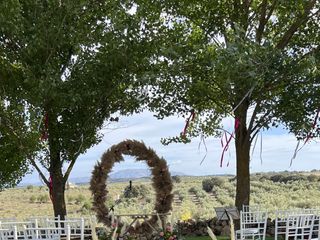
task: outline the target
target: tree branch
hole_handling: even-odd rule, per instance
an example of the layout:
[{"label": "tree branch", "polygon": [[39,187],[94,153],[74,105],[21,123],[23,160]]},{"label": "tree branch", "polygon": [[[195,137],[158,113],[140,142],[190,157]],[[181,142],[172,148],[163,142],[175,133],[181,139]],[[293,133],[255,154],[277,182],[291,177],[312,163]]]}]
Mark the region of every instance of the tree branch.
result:
[{"label": "tree branch", "polygon": [[[260,121],[257,122],[255,126],[252,126],[252,128],[251,133],[252,133],[257,130],[258,130],[259,133],[259,129],[260,130],[262,126],[261,123],[265,122],[263,121],[261,121],[261,119],[265,119],[270,113],[271,111],[270,109],[264,114],[263,115],[260,119]],[[255,136],[255,135],[256,134],[252,135]],[[252,139],[254,138],[253,136]]]},{"label": "tree branch", "polygon": [[260,18],[259,20],[259,24],[256,35],[256,42],[260,44],[261,42],[263,33],[266,25],[272,14],[276,4],[277,0],[275,0],[273,1],[269,11],[267,15],[267,12],[268,0],[262,0],[264,1],[260,4],[261,10]]},{"label": "tree branch", "polygon": [[298,16],[297,19],[296,19],[285,33],[281,39],[276,46],[276,48],[281,49],[285,48],[289,42],[292,37],[298,29],[300,27],[305,23],[306,23],[309,18],[308,17],[308,16],[315,4],[317,0],[312,0],[307,3],[304,9],[304,13],[303,14]]},{"label": "tree branch", "polygon": [[74,157],[71,161],[65,174],[63,177],[64,184],[65,183],[66,183],[72,170],[77,158],[78,157]]},{"label": "tree branch", "polygon": [[260,108],[261,100],[259,100],[256,102],[256,106],[255,107],[249,123],[248,130],[249,132],[248,137],[251,133],[251,128],[253,127],[254,121]]},{"label": "tree branch", "polygon": [[40,169],[32,157],[27,158],[29,159],[31,163],[35,168],[41,177],[42,179],[49,188],[50,183],[49,182],[46,178],[45,176]]},{"label": "tree branch", "polygon": [[252,141],[260,131],[262,127],[261,125],[260,127],[255,130],[255,131],[252,135],[250,141]]}]

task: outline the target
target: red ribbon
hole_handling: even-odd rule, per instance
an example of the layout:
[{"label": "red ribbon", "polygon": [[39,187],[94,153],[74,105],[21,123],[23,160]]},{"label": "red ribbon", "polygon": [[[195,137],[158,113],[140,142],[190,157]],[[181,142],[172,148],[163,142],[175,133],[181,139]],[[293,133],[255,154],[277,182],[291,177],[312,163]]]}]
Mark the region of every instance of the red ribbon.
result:
[{"label": "red ribbon", "polygon": [[52,202],[53,202],[53,183],[51,175],[49,178],[49,195]]},{"label": "red ribbon", "polygon": [[[223,149],[221,156],[220,163],[220,167],[222,167],[224,159],[224,155],[227,150],[228,150],[230,142],[231,142],[232,138],[234,138],[234,135],[236,131],[239,127],[240,123],[240,120],[236,118],[235,121],[234,131],[231,133],[229,138],[227,138],[227,132],[225,131],[226,144]],[[227,166],[229,166],[229,162],[228,161]],[[223,145],[223,141],[221,141],[222,143],[222,147]]]},{"label": "red ribbon", "polygon": [[182,133],[182,137],[185,137],[187,132],[187,130],[191,121],[194,121],[195,115],[195,114],[194,110],[191,110],[190,116],[187,118],[185,126]]}]

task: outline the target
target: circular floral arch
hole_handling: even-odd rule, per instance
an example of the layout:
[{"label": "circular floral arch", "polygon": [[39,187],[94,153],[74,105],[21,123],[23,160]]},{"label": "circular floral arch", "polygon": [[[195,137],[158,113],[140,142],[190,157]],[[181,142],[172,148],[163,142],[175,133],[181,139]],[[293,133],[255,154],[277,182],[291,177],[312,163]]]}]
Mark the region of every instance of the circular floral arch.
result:
[{"label": "circular floral arch", "polygon": [[[172,204],[173,196],[172,191],[173,185],[166,161],[162,158],[158,157],[154,150],[147,148],[143,142],[132,140],[127,140],[114,145],[110,148],[102,155],[101,162],[98,162],[94,168],[90,184],[90,189],[93,195],[93,210],[96,212],[98,221],[110,227],[112,219],[109,215],[109,210],[105,203],[108,191],[106,189],[108,176],[115,162],[120,162],[124,160],[122,155],[126,155],[135,156],[137,161],[145,161],[151,170],[152,174],[153,187],[154,187],[156,194],[156,200],[154,210],[160,214],[168,213],[172,208]],[[158,216],[153,216],[148,220],[148,224],[154,225],[158,221]]]}]

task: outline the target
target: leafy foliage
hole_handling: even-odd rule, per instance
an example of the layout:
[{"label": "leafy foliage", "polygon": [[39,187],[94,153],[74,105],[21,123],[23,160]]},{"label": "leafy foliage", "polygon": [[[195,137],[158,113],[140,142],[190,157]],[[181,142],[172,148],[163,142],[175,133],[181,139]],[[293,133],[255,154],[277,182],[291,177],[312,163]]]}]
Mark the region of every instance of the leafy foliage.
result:
[{"label": "leafy foliage", "polygon": [[236,155],[238,164],[237,171],[238,190],[237,195],[237,207],[240,208],[242,204],[248,204],[250,188],[249,179],[249,164],[251,143],[260,131],[275,126],[283,125],[300,139],[319,136],[320,125],[318,119],[314,120],[317,110],[320,106],[319,63],[320,58],[318,40],[320,34],[319,1],[297,1],[293,4],[289,1],[217,1],[207,0],[205,1],[172,1],[163,3],[166,14],[163,19],[169,27],[163,35],[160,53],[154,61],[154,69],[148,83],[151,92],[145,98],[151,110],[156,112],[158,117],[161,118],[175,114],[187,117],[191,112],[195,112],[196,116],[189,126],[186,134],[164,140],[166,144],[172,142],[187,142],[195,136],[216,136],[221,134],[222,124],[221,120],[227,116],[232,116],[239,125],[235,129]]},{"label": "leafy foliage", "polygon": [[[135,98],[130,92],[136,78],[146,66],[152,53],[152,38],[154,25],[148,23],[158,15],[156,7],[143,2],[141,7],[132,2],[112,1],[97,2],[93,1],[30,1],[11,0],[0,3],[1,12],[0,17],[0,44],[1,50],[0,63],[0,76],[8,88],[14,90],[14,97],[28,107],[18,112],[19,106],[14,106],[15,114],[26,114],[30,119],[21,119],[21,126],[17,127],[23,133],[27,128],[32,134],[36,133],[36,142],[39,148],[31,149],[37,153],[37,157],[27,156],[25,150],[14,159],[10,157],[10,162],[19,165],[13,169],[21,168],[21,173],[25,173],[26,162],[20,163],[27,158],[38,171],[45,182],[50,185],[44,173],[39,169],[38,162],[48,171],[53,180],[54,195],[63,196],[64,185],[78,156],[100,141],[102,136],[99,132],[104,126],[104,122],[110,118],[118,119],[111,114],[129,114],[139,110],[139,99]],[[13,146],[6,146],[6,153],[18,145],[13,135],[9,135],[11,139],[5,139]],[[63,200],[55,197],[55,201],[60,207],[64,206]],[[63,175],[62,170],[63,164],[69,164],[67,171]],[[7,66],[12,66],[14,71],[8,71]],[[65,211],[56,214],[64,215]],[[25,122],[29,122],[28,126],[24,126]],[[8,170],[8,166],[3,167]]]}]

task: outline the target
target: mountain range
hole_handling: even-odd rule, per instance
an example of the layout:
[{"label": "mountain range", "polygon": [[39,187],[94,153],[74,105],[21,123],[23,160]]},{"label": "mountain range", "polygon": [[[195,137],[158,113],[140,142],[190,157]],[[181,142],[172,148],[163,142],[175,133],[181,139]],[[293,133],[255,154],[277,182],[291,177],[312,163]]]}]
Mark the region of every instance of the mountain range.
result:
[{"label": "mountain range", "polygon": [[[124,169],[126,170],[122,170],[109,174],[109,180],[112,182],[124,181],[130,179],[148,178],[151,177],[151,171],[148,169]],[[76,178],[72,178],[71,177],[70,182],[77,184],[85,184],[90,182],[90,177],[78,177]],[[186,176],[186,174],[179,172],[172,171],[170,176]]]}]

